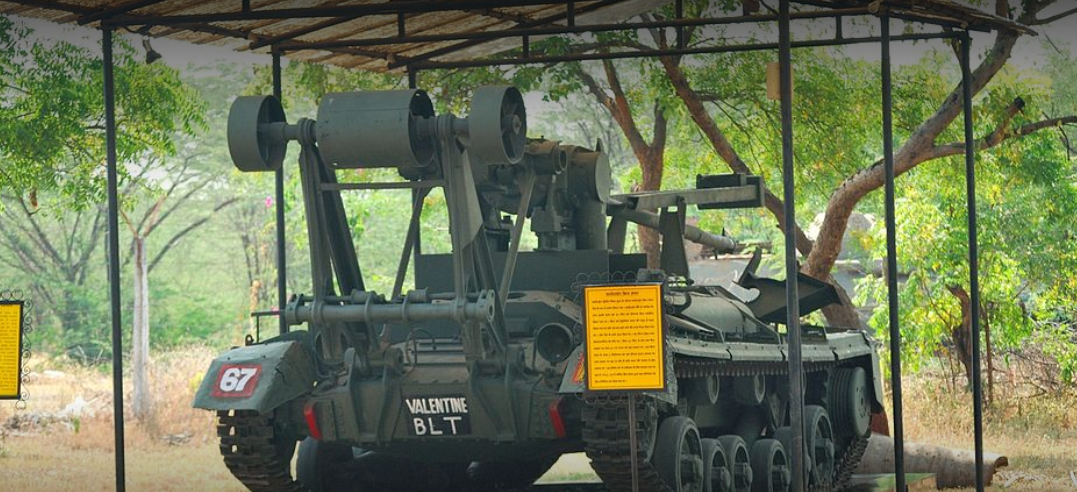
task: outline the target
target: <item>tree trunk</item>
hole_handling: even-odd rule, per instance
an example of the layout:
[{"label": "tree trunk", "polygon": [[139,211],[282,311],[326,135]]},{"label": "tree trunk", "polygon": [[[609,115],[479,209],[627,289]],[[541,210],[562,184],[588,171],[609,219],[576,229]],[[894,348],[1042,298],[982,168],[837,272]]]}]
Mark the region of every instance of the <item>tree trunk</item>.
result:
[{"label": "tree trunk", "polygon": [[962,320],[960,324],[952,328],[950,333],[954,353],[964,368],[968,386],[966,387],[971,387],[973,378],[972,369],[972,346],[971,303],[969,294],[962,286],[949,286],[948,289],[959,301],[962,315]]},{"label": "tree trunk", "polygon": [[147,422],[152,421],[153,411],[152,393],[149,381],[149,313],[148,265],[145,247],[145,238],[137,236],[134,239],[134,289],[132,355],[133,389],[132,409],[134,414],[140,421]]},{"label": "tree trunk", "polygon": [[843,287],[831,275],[821,279],[834,287],[841,304],[832,304],[823,308],[822,312],[828,324],[832,327],[839,330],[858,330],[867,328],[861,319],[856,307]]},{"label": "tree trunk", "polygon": [[[592,94],[614,119],[626,137],[641,168],[642,176],[639,191],[654,191],[660,189],[664,170],[664,151],[667,138],[668,122],[660,100],[655,100],[653,108],[653,136],[650,144],[645,140],[632,113],[630,102],[623,89],[617,69],[611,61],[604,61],[603,66],[606,79],[609,85],[609,93],[601,87],[593,76],[581,68],[577,68],[576,74]],[[658,268],[660,261],[660,243],[658,231],[640,226],[637,230],[641,249],[648,255],[648,268]]]},{"label": "tree trunk", "polygon": [[[642,175],[641,191],[647,191],[660,190],[664,165],[664,157],[660,154],[656,155],[653,151],[647,153],[647,157],[640,159]],[[647,227],[638,227],[637,232],[641,249],[647,256],[648,268],[659,268],[661,255],[660,236],[658,230]]]},{"label": "tree trunk", "polygon": [[[950,488],[972,488],[976,483],[975,466],[975,457],[972,452],[906,441],[904,445],[905,468],[907,473],[936,473],[936,484],[939,489]],[[863,457],[857,467],[856,474],[891,474],[894,469],[894,441],[890,437],[873,434],[870,438]],[[1008,466],[1008,457],[993,453],[985,453],[984,458],[983,477],[985,485],[990,486],[995,474],[999,468]]]},{"label": "tree trunk", "polygon": [[[680,66],[669,57],[662,58],[664,67],[677,95],[685,105],[691,118],[709,142],[715,151],[727,164],[733,172],[744,174],[756,174],[740,156],[708,111],[702,98],[691,86]],[[834,285],[842,304],[830,305],[823,309],[823,314],[831,326],[847,329],[862,329],[867,328],[861,321],[853,303],[844,288],[833,279],[828,271],[821,274],[817,272],[809,274]],[[786,219],[783,202],[768,189],[764,189],[764,206],[777,220],[780,227],[784,228]],[[802,256],[807,257],[812,252],[814,245],[799,225],[795,224],[796,247]]]},{"label": "tree trunk", "polygon": [[987,386],[986,403],[989,405],[995,401],[994,394],[994,375],[993,352],[991,333],[991,320],[994,309],[991,309],[993,305],[989,303],[988,308],[981,311],[983,315],[982,317],[983,321],[982,325],[985,339],[987,379]]}]

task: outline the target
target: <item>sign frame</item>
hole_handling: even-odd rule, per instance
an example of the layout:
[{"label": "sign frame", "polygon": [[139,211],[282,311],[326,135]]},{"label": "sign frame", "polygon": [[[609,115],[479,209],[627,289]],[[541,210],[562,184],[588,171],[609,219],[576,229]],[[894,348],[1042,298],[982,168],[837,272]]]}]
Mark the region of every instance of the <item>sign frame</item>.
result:
[{"label": "sign frame", "polygon": [[[584,373],[583,377],[584,393],[592,395],[629,396],[646,393],[663,393],[670,389],[669,372],[668,336],[669,330],[666,318],[665,295],[665,285],[661,282],[628,282],[626,283],[598,283],[585,285],[582,289],[583,298],[582,307],[584,358]],[[600,387],[596,388],[592,386],[592,377],[595,373],[593,366],[594,358],[591,353],[592,344],[591,339],[592,331],[589,325],[589,311],[588,292],[594,289],[616,289],[629,290],[634,288],[657,289],[657,312],[659,317],[657,321],[659,362],[658,367],[661,374],[659,386],[606,388]]]},{"label": "sign frame", "polygon": [[18,345],[16,356],[15,394],[0,394],[0,401],[7,400],[22,401],[23,355],[25,348],[25,329],[26,321],[24,300],[0,300],[0,307],[5,306],[17,306],[18,320],[18,328],[16,334]]}]

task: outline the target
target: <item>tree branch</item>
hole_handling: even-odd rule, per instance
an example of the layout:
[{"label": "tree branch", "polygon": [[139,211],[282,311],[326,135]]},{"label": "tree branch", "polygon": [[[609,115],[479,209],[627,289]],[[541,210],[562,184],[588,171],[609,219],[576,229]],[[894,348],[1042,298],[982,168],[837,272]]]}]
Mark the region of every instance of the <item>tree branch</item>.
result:
[{"label": "tree branch", "polygon": [[[999,133],[997,130],[987,137],[977,141],[977,150],[989,150],[1008,140],[1023,137],[1048,128],[1056,128],[1064,125],[1077,124],[1077,116],[1068,116],[1043,120],[1020,127],[1010,132]],[[926,157],[925,161],[962,154],[965,150],[965,142],[957,142],[938,146]]]},{"label": "tree branch", "polygon": [[[677,95],[687,107],[690,116],[709,141],[716,152],[734,172],[744,174],[755,174],[739,154],[708,112],[701,97],[690,85],[686,76],[680,66],[664,56],[661,61]],[[780,226],[784,227],[785,222],[784,203],[768,189],[765,189],[764,205],[778,221]],[[813,247],[812,242],[798,225],[796,229],[797,249],[804,255],[808,255]],[[818,278],[824,278],[829,275],[823,275]]]},{"label": "tree branch", "polygon": [[610,61],[604,61],[603,65],[609,82],[615,96],[611,97],[582,66],[577,65],[577,74],[590,91],[607,110],[620,127],[627,138],[637,159],[642,163],[648,159],[650,150],[636,124],[627,105],[628,104],[615,69]]},{"label": "tree branch", "polygon": [[199,219],[193,222],[183,229],[175,234],[155,256],[148,266],[148,272],[152,272],[155,267],[174,245],[176,244],[186,235],[207,223],[213,216],[221,210],[238,201],[238,198],[233,197],[217,205],[210,214]]},{"label": "tree branch", "polygon": [[58,252],[49,240],[47,235],[43,231],[23,198],[20,195],[17,200],[27,220],[30,224],[33,231],[31,238],[39,247],[43,249],[48,256],[55,262],[57,266],[62,266],[64,263]]},{"label": "tree branch", "polygon": [[1047,24],[1066,18],[1075,14],[1077,14],[1077,7],[1066,11],[1046,18],[1040,19],[1036,19],[1032,21],[1032,25],[1043,25]]},{"label": "tree branch", "polygon": [[[878,162],[846,179],[834,192],[828,202],[823,222],[816,239],[816,243],[805,263],[804,272],[817,277],[829,274],[841,251],[841,245],[851,214],[861,199],[869,193],[883,186],[884,180],[883,167]],[[941,104],[934,114],[921,124],[895,154],[894,161],[895,175],[900,175],[923,162],[935,149],[935,141],[963,111],[963,83],[959,83]],[[995,41],[981,63],[972,71],[971,86],[973,94],[978,94],[1007,63],[1020,34],[1003,30],[996,35]],[[1016,21],[1028,25],[1036,15],[1055,0],[1038,1],[1025,2],[1025,9]]]},{"label": "tree branch", "polygon": [[84,248],[79,260],[75,267],[78,271],[77,285],[83,285],[85,281],[87,269],[85,267],[93,253],[98,246],[101,233],[105,228],[101,223],[104,212],[104,207],[99,207],[93,223],[91,227],[91,239],[86,247]]}]

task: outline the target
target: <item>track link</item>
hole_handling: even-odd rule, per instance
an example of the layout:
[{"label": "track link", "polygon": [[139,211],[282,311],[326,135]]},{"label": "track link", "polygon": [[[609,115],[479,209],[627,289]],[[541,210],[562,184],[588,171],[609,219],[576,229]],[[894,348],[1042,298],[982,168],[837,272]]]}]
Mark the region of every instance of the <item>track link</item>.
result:
[{"label": "track link", "polygon": [[[592,466],[603,482],[610,491],[632,491],[632,475],[627,416],[627,398],[599,398],[587,405],[583,411],[584,428],[583,433],[587,456],[592,460]],[[641,449],[637,453],[639,492],[673,492],[660,477],[651,464],[645,450]],[[645,398],[638,398],[636,411],[638,427],[643,423],[639,417],[647,413]]]},{"label": "track link", "polygon": [[[631,461],[627,412],[627,397],[601,397],[588,400],[582,414],[584,426],[583,435],[587,455],[592,461],[592,466],[611,492],[632,490]],[[746,376],[760,374],[771,376],[788,374],[788,365],[783,362],[732,363],[699,358],[674,356],[674,367],[678,378],[698,378],[712,375],[725,376]],[[812,492],[828,492],[844,489],[866,449],[868,440],[866,435],[852,438],[837,460],[833,483],[821,484],[808,488]],[[674,492],[661,478],[648,460],[644,450],[639,450],[637,455],[639,490],[643,492]],[[636,397],[637,430],[642,431],[640,416],[646,415],[647,397]],[[834,367],[834,363],[824,364],[805,364],[805,371],[810,373]]]},{"label": "track link", "polygon": [[220,450],[226,465],[234,476],[252,492],[310,492],[307,488],[292,478],[290,471],[290,453],[284,458],[281,451],[283,442],[277,435],[268,415],[261,415],[254,411],[236,411],[219,411],[217,431],[220,444]]},{"label": "track link", "polygon": [[810,489],[813,492],[828,492],[832,490],[845,490],[850,479],[863,456],[867,448],[868,442],[868,436],[859,436],[853,438],[836,464],[833,486],[825,488],[814,487]]}]

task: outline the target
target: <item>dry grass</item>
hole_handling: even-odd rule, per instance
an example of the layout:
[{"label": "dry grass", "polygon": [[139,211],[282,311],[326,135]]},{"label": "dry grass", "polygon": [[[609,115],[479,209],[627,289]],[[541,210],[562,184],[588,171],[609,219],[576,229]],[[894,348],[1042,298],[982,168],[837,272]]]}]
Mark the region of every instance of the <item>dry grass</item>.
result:
[{"label": "dry grass", "polygon": [[[29,385],[30,398],[27,409],[17,412],[9,401],[0,405],[0,481],[5,489],[27,492],[99,491],[114,490],[111,375],[107,370],[80,367],[61,360],[34,362],[35,374]],[[213,414],[189,407],[198,383],[214,354],[209,349],[198,348],[157,355],[153,369],[158,412],[154,422],[139,422],[128,417],[126,448],[128,490],[242,492],[244,488],[230,475],[220,459],[215,443]],[[985,441],[988,450],[1008,455],[1011,466],[998,476],[993,491],[1008,482],[1008,490],[1074,490],[1067,473],[1077,469],[1077,398],[1067,395],[1035,398],[1012,397],[987,411]],[[969,396],[961,389],[953,390],[936,378],[926,379],[908,378],[905,387],[905,427],[908,440],[972,449],[972,416]],[[63,417],[50,423],[13,430],[2,424],[56,415],[80,397],[88,402],[82,417]],[[584,457],[577,455],[565,458],[547,478],[560,479],[587,479],[593,477]]]},{"label": "dry grass", "polygon": [[[1077,397],[1071,394],[1030,397],[1015,390],[1005,398],[984,410],[984,441],[986,451],[1008,456],[1010,466],[1001,470],[990,490],[1001,490],[1008,484],[1007,490],[1076,490],[1068,474],[1077,469]],[[907,440],[969,450],[974,449],[972,399],[970,393],[960,386],[953,388],[939,377],[924,378],[907,378],[904,387],[905,436]]]},{"label": "dry grass", "polygon": [[[30,492],[95,491],[114,490],[114,449],[111,388],[111,372],[82,367],[60,360],[36,361],[34,374],[27,388],[30,395],[26,409],[17,412],[9,401],[0,407],[0,479],[5,489]],[[214,433],[214,421],[212,413],[191,408],[194,392],[213,355],[209,349],[191,349],[158,355],[152,370],[156,400],[156,418],[151,422],[133,420],[128,409],[125,441],[127,486],[132,491],[219,491],[240,492],[245,490],[228,472],[218,454]],[[69,415],[51,418],[65,413],[63,409],[80,398],[87,402],[81,416]],[[14,423],[13,417],[21,421],[36,420],[38,424],[26,423],[19,429],[4,428],[3,423]],[[125,380],[125,388],[130,388],[130,380]],[[129,392],[124,401],[130,403]]]}]

